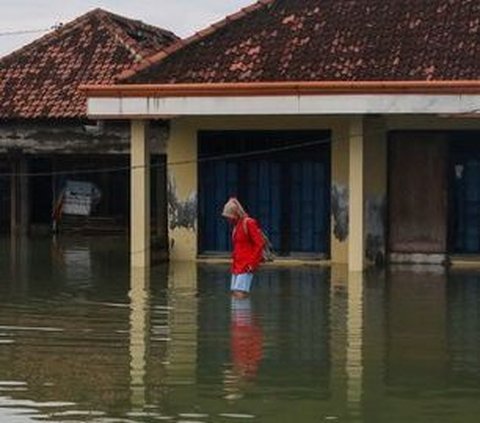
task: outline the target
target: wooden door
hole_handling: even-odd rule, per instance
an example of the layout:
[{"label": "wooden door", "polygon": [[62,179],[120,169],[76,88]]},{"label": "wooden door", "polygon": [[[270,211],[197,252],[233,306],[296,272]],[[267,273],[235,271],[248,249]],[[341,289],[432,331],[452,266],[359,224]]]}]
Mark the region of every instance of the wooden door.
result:
[{"label": "wooden door", "polygon": [[389,188],[389,246],[390,252],[399,253],[445,253],[447,249],[447,173],[446,169],[447,143],[445,138],[441,134],[424,132],[399,132],[390,135]]}]

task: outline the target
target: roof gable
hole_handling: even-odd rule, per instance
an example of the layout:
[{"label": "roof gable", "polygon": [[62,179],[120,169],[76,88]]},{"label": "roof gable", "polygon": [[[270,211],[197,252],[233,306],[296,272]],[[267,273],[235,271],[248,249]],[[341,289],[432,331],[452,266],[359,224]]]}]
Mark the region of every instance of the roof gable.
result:
[{"label": "roof gable", "polygon": [[139,61],[178,40],[173,33],[110,13],[100,9],[95,9],[11,54],[0,59],[0,118],[6,119],[53,118],[77,118],[86,116],[86,100],[83,94],[78,91],[78,86],[85,83],[106,84],[113,83],[115,76]]},{"label": "roof gable", "polygon": [[480,80],[480,2],[476,0],[389,0],[262,0],[256,4],[172,47],[148,59],[134,70],[123,74],[119,81],[130,83],[186,83],[296,81],[366,81],[427,80]]}]

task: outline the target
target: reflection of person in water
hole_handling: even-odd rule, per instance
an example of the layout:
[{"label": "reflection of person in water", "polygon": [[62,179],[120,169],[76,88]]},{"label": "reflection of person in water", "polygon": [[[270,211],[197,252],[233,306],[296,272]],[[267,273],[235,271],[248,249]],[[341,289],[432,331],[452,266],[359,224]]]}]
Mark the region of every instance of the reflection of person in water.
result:
[{"label": "reflection of person in water", "polygon": [[227,393],[226,398],[232,400],[241,398],[246,387],[256,378],[258,370],[263,354],[263,335],[261,327],[256,318],[252,315],[250,299],[232,299],[231,343],[231,347],[232,369],[226,372],[225,387]]}]

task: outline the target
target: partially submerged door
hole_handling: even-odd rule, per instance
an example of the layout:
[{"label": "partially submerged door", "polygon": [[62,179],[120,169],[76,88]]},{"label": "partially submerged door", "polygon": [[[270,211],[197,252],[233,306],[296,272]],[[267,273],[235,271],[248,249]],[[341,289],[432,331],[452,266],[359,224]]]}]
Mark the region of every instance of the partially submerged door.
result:
[{"label": "partially submerged door", "polygon": [[447,247],[447,177],[446,162],[447,142],[445,136],[439,133],[423,132],[398,132],[390,135],[389,146],[390,152],[389,175],[389,250],[393,253],[446,253]]},{"label": "partially submerged door", "polygon": [[201,160],[199,167],[199,249],[201,253],[227,252],[231,249],[230,231],[220,214],[223,205],[230,195],[238,197],[252,216],[258,219],[263,229],[267,232],[276,252],[281,255],[307,254],[312,255],[325,255],[329,254],[330,196],[330,156],[329,133],[322,131],[206,131],[199,134],[199,152]]},{"label": "partially submerged door", "polygon": [[480,254],[480,147],[479,143],[480,137],[478,133],[466,134],[459,133],[452,136],[450,169],[449,170],[451,185],[451,198],[450,203],[451,207],[450,228],[450,251],[458,254]]}]

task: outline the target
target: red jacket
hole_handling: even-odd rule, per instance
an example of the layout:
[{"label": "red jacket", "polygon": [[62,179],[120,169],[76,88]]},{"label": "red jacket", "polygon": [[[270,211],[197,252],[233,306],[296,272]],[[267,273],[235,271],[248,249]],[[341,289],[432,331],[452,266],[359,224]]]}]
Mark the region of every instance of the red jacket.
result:
[{"label": "red jacket", "polygon": [[265,244],[265,240],[259,227],[256,221],[249,217],[245,217],[237,222],[233,230],[232,238],[233,240],[233,255],[232,274],[239,274],[246,273],[250,271],[255,271],[259,266],[263,258],[263,249]]}]

